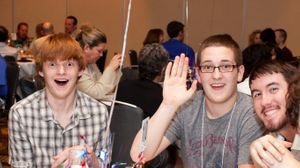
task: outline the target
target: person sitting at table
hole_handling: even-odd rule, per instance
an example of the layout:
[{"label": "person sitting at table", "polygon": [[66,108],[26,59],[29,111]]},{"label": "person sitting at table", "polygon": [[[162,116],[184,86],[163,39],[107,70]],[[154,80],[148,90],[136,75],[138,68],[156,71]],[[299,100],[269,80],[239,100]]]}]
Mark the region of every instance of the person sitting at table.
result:
[{"label": "person sitting at table", "polygon": [[164,33],[162,29],[157,28],[155,29],[150,29],[147,34],[144,41],[143,42],[144,47],[147,44],[157,43],[162,44],[164,41]]},{"label": "person sitting at table", "polygon": [[65,19],[65,33],[70,35],[71,37],[76,38],[76,37],[80,31],[77,29],[78,19],[74,16],[67,16]]},{"label": "person sitting at table", "polygon": [[[151,44],[146,44],[141,50],[139,54],[139,67],[138,65],[139,73],[139,79],[133,80],[124,80],[120,82],[118,89],[117,96],[117,100],[124,101],[136,105],[142,109],[144,113],[144,118],[148,117],[152,117],[155,112],[158,108],[163,99],[162,91],[162,87],[160,83],[163,79],[164,70],[168,62],[168,53],[163,46],[157,43]],[[166,150],[146,164],[146,168],[157,167],[167,167],[167,165],[172,167],[175,165],[176,157],[176,153],[177,149],[175,145],[171,145]]]},{"label": "person sitting at table", "polygon": [[[7,86],[6,71],[6,63],[3,57],[1,55],[0,57],[0,99],[4,100],[7,94],[8,90]],[[1,109],[1,105],[0,107]]]},{"label": "person sitting at table", "polygon": [[15,45],[20,45],[20,47],[22,47],[28,45],[29,43],[28,31],[29,27],[28,23],[24,22],[20,22],[17,27],[17,32],[16,34],[17,38],[15,42]]},{"label": "person sitting at table", "polygon": [[144,46],[141,50],[139,54],[138,67],[139,75],[139,79],[131,80],[122,80],[119,85],[117,95],[117,100],[127,102],[136,105],[142,109],[144,113],[144,118],[149,117],[147,116],[152,116],[159,106],[162,100],[162,87],[160,83],[163,79],[164,69],[168,62],[168,58],[169,56],[167,51],[163,47],[163,46],[157,43],[149,44]]},{"label": "person sitting at table", "polygon": [[77,86],[78,89],[96,99],[105,99],[107,95],[108,95],[113,91],[117,84],[121,76],[121,72],[118,69],[120,65],[121,61],[121,55],[119,54],[115,55],[107,66],[102,74],[96,65],[96,61],[102,56],[105,49],[107,40],[106,36],[103,32],[96,28],[88,26],[81,26],[81,32],[77,35],[76,39],[79,43],[83,51],[84,58],[87,64],[87,66],[82,76],[79,80]]},{"label": "person sitting at table", "polygon": [[51,22],[47,21],[45,21],[44,23],[43,21],[41,32],[42,36],[44,36],[54,34],[54,26]]},{"label": "person sitting at table", "polygon": [[17,57],[17,49],[9,46],[7,42],[9,38],[8,30],[4,26],[0,26],[0,55],[5,56],[12,56]]},{"label": "person sitting at table", "polygon": [[9,113],[9,122],[8,126],[9,132],[9,162],[12,167],[40,167],[67,167],[69,154],[72,149],[79,149],[86,152],[86,156],[89,158],[86,164],[90,167],[98,167],[99,162],[95,154],[102,148],[106,148],[106,143],[104,142],[105,132],[107,126],[108,112],[105,105],[76,89],[76,84],[81,76],[85,67],[85,62],[82,54],[82,50],[76,41],[68,35],[62,33],[46,36],[35,57],[38,72],[43,78],[45,82],[45,89],[39,91],[16,103],[11,109]]}]

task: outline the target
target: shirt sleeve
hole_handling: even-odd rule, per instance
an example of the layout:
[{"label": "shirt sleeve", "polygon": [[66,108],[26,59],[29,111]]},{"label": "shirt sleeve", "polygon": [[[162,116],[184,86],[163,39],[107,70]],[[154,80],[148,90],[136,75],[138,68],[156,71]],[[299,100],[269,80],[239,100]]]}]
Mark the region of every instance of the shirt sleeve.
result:
[{"label": "shirt sleeve", "polygon": [[121,72],[115,70],[109,67],[107,67],[104,71],[102,75],[101,74],[101,73],[98,69],[98,76],[100,76],[98,80],[95,80],[89,75],[87,70],[85,70],[83,74],[79,80],[77,86],[78,89],[83,92],[96,99],[103,99],[108,93],[112,92],[119,80],[121,76]]},{"label": "shirt sleeve", "polygon": [[12,109],[9,114],[9,163],[10,163],[12,167],[19,168],[35,167],[34,162],[35,164],[34,159],[33,152],[31,148],[31,144],[30,143],[26,132],[27,132],[24,128],[21,117],[16,109]]},{"label": "shirt sleeve", "polygon": [[263,124],[260,122],[252,108],[251,107],[245,116],[243,116],[243,119],[241,127],[239,130],[240,130],[239,139],[240,139],[238,145],[239,145],[238,150],[239,148],[238,160],[238,164],[253,164],[253,163],[250,156],[250,150],[249,150],[251,142],[262,136],[265,130]]},{"label": "shirt sleeve", "polygon": [[182,112],[177,112],[173,119],[172,120],[165,134],[165,137],[171,142],[169,143],[173,143],[177,140],[180,139],[182,125],[181,122],[181,116]]}]

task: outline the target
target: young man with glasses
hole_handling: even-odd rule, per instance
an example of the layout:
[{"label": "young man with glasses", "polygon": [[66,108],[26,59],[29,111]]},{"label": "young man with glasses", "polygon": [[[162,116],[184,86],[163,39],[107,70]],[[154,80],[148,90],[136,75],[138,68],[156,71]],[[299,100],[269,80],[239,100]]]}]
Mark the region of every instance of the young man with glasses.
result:
[{"label": "young man with glasses", "polygon": [[[169,145],[177,140],[181,140],[181,156],[183,161],[184,167],[194,168],[195,167],[241,167],[239,168],[254,167],[250,159],[249,146],[252,141],[261,136],[264,130],[262,124],[259,123],[253,109],[250,96],[237,92],[237,82],[242,79],[244,68],[242,64],[242,59],[241,52],[237,43],[228,35],[215,35],[206,39],[202,44],[200,50],[200,56],[197,61],[199,69],[198,74],[198,81],[203,85],[203,91],[198,91],[194,93],[196,89],[196,81],[194,81],[190,89],[186,90],[186,79],[188,67],[188,59],[183,54],[175,59],[173,66],[169,63],[166,70],[163,93],[164,98],[159,108],[149,122],[146,140],[146,147],[143,155],[145,161],[150,160],[158,154]],[[135,138],[131,151],[132,160],[138,160],[139,151],[139,146],[141,142],[141,130]]]}]

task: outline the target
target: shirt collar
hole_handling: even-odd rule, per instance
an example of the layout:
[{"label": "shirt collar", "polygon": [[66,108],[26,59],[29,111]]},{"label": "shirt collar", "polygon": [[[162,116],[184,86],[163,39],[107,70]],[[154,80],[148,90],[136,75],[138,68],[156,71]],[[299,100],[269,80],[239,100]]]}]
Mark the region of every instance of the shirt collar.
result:
[{"label": "shirt collar", "polygon": [[[85,119],[91,117],[90,111],[88,109],[87,103],[83,97],[83,95],[81,92],[77,91],[76,92],[76,96],[75,100],[76,102],[75,113],[74,117],[77,119]],[[53,120],[54,120],[54,116],[52,111],[48,103],[45,90],[41,93],[41,94],[39,102],[40,106],[41,113],[41,118],[48,121]]]}]

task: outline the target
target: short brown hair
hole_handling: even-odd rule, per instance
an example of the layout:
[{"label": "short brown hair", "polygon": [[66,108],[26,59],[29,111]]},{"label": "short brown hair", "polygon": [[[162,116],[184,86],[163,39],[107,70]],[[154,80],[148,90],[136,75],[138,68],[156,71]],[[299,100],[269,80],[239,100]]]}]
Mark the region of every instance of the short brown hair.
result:
[{"label": "short brown hair", "polygon": [[219,34],[211,36],[204,40],[200,47],[199,51],[200,55],[198,56],[197,61],[198,66],[200,66],[201,58],[202,51],[207,48],[210,47],[214,46],[217,47],[221,46],[229,48],[233,51],[234,55],[234,59],[237,65],[241,65],[243,64],[242,53],[239,47],[239,46],[233,39],[230,35],[226,34]]},{"label": "short brown hair", "polygon": [[43,63],[50,60],[51,61],[58,59],[59,60],[68,60],[73,59],[77,61],[79,65],[79,70],[84,70],[85,68],[85,62],[83,56],[82,50],[78,43],[70,36],[66,34],[62,33],[57,33],[59,34],[55,34],[47,36],[41,43],[36,51],[35,55],[34,53],[36,63],[36,67],[37,71],[42,71],[42,69]]},{"label": "short brown hair", "polygon": [[283,76],[288,85],[288,90],[286,96],[286,100],[287,104],[286,105],[287,109],[286,110],[286,114],[288,118],[288,122],[293,126],[296,127],[298,126],[300,109],[300,80],[299,69],[298,69],[290,64],[289,63],[278,60],[271,60],[273,61],[268,61],[261,64],[255,67],[252,71],[249,78],[249,86],[251,86],[253,80],[254,80],[264,75],[269,74],[276,74],[274,73],[281,74]]}]

